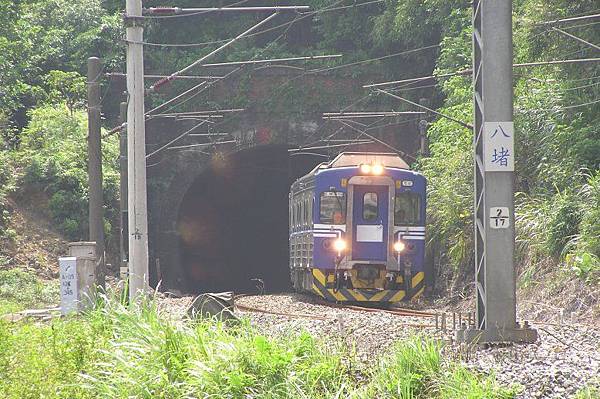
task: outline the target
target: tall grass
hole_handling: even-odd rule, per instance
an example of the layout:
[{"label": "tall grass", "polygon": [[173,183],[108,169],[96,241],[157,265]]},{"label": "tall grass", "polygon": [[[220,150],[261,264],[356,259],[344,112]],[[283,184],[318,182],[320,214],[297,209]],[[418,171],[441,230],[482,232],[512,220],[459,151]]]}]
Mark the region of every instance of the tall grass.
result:
[{"label": "tall grass", "polygon": [[176,322],[161,314],[153,302],[127,308],[116,300],[100,300],[95,309],[82,316],[54,320],[49,324],[18,323],[12,324],[0,321],[0,397],[8,399],[37,398],[276,398],[446,398],[479,397],[498,398],[507,397],[511,391],[496,386],[492,377],[482,377],[455,364],[444,364],[440,344],[430,339],[417,336],[398,343],[370,370],[357,371],[349,368],[352,358],[336,341],[317,341],[304,331],[278,338],[268,338],[258,333],[245,321],[235,325],[226,325],[215,320]]}]

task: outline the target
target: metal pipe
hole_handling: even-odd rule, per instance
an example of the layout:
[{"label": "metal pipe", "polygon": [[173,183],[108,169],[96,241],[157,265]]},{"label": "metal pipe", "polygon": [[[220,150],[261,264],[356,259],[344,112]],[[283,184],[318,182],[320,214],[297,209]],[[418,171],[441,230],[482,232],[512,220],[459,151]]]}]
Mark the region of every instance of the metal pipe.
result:
[{"label": "metal pipe", "polygon": [[223,12],[256,11],[291,11],[306,10],[310,9],[310,6],[258,6],[256,7],[194,7],[190,8],[170,7],[153,7],[143,10],[145,14],[155,15],[174,14],[180,14],[200,12],[218,12],[225,11]]},{"label": "metal pipe", "polygon": [[336,54],[334,55],[326,55],[310,56],[294,57],[274,59],[258,60],[254,60],[238,61],[218,63],[204,64],[199,65],[202,67],[211,67],[228,66],[239,65],[254,64],[258,64],[289,61],[308,60],[321,59],[338,58],[343,56],[340,54]]}]

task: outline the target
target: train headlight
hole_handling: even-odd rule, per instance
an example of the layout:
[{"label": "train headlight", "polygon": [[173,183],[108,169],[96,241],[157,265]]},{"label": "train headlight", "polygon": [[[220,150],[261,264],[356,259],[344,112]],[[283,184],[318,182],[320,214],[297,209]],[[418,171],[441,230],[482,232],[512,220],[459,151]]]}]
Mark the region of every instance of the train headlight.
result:
[{"label": "train headlight", "polygon": [[400,241],[398,241],[393,244],[393,246],[394,250],[399,253],[403,252],[405,250],[405,246],[404,242]]},{"label": "train headlight", "polygon": [[367,174],[371,173],[371,165],[367,164],[363,164],[360,166],[360,170],[363,174]]},{"label": "train headlight", "polygon": [[379,164],[374,164],[372,167],[372,173],[375,175],[379,175],[383,174],[384,170],[384,169],[383,165]]},{"label": "train headlight", "polygon": [[339,253],[343,252],[346,249],[347,245],[345,240],[340,238],[339,238],[335,240],[333,244],[333,248]]}]

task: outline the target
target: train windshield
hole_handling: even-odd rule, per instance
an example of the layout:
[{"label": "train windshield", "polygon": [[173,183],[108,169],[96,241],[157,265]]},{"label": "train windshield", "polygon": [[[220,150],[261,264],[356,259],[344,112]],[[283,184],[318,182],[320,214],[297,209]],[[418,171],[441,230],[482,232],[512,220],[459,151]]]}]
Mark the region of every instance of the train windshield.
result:
[{"label": "train windshield", "polygon": [[324,224],[346,224],[346,194],[342,192],[326,191],[321,194],[320,199],[320,221]]},{"label": "train windshield", "polygon": [[403,192],[401,193],[396,193],[395,200],[395,213],[394,215],[395,225],[400,226],[410,226],[421,225],[422,223],[420,216],[421,204],[421,198],[418,194],[410,192]]}]

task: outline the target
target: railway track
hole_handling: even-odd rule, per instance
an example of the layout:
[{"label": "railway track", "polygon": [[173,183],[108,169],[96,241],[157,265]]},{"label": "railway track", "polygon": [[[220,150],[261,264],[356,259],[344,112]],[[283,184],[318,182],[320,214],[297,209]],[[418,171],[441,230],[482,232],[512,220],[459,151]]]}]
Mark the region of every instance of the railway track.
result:
[{"label": "railway track", "polygon": [[[474,326],[475,322],[475,318],[474,313],[452,312],[435,312],[404,308],[396,307],[390,309],[386,308],[363,306],[352,304],[333,303],[317,299],[315,304],[336,309],[342,309],[357,312],[363,312],[377,314],[388,314],[400,317],[405,317],[427,319],[427,323],[414,323],[402,322],[401,325],[423,328],[434,328],[439,331],[445,332],[458,330],[463,326]],[[290,318],[319,320],[323,321],[328,320],[333,320],[337,317],[318,315],[320,314],[285,311],[275,311],[253,306],[241,305],[237,300],[241,298],[255,296],[250,294],[240,294],[235,296],[235,305],[236,309],[245,312],[268,314]]]},{"label": "railway track", "polygon": [[[402,317],[418,318],[427,319],[428,322],[422,323],[401,322],[402,325],[420,328],[435,328],[439,330],[445,330],[446,326],[444,314],[405,308],[399,308],[387,309],[346,304],[339,304],[322,301],[317,301],[315,304],[331,308],[348,310],[354,312],[360,312],[386,314]],[[338,316],[325,316],[313,313],[272,310],[259,307],[240,304],[238,300],[245,297],[251,297],[254,295],[244,294],[235,295],[235,309],[244,312],[256,313],[280,316],[288,318],[308,319],[326,321],[336,320]]]}]

